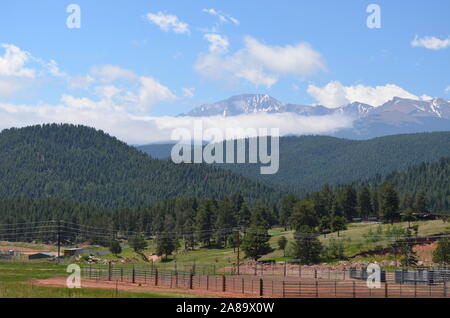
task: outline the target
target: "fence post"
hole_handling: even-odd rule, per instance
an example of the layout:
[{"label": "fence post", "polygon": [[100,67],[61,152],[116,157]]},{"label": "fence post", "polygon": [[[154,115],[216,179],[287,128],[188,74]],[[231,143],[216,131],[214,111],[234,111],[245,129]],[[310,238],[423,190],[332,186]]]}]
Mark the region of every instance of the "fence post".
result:
[{"label": "fence post", "polygon": [[135,268],[133,264],[132,273],[132,283],[135,283]]},{"label": "fence post", "polygon": [[89,279],[93,278],[92,277],[92,266],[90,263],[89,268]]},{"label": "fence post", "polygon": [[320,297],[319,296],[318,286],[318,282],[316,279],[315,283],[316,289],[316,298]]},{"label": "fence post", "polygon": [[314,272],[314,278],[317,279],[317,270],[315,267]]},{"label": "fence post", "polygon": [[206,290],[209,290],[209,275],[207,275],[206,278]]},{"label": "fence post", "polygon": [[388,284],[386,281],[385,286],[385,298],[388,298]]},{"label": "fence post", "polygon": [[447,281],[444,281],[444,297],[447,297]]},{"label": "fence post", "polygon": [[282,284],[282,297],[285,298],[285,282],[283,279]]},{"label": "fence post", "polygon": [[193,276],[195,276],[191,273],[190,272],[189,279],[189,289],[193,289]]},{"label": "fence post", "polygon": [[111,262],[108,262],[108,280],[111,281],[112,279],[112,266]]},{"label": "fence post", "polygon": [[287,273],[286,272],[287,263],[285,260],[284,265],[284,275],[285,277]]},{"label": "fence post", "polygon": [[222,277],[222,291],[225,292],[226,290],[226,277],[224,274]]},{"label": "fence post", "polygon": [[178,288],[178,272],[175,272],[175,287]]},{"label": "fence post", "polygon": [[263,279],[260,279],[260,290],[259,294],[262,298],[263,294]]},{"label": "fence post", "polygon": [[353,281],[353,298],[356,298],[356,287],[355,289],[356,285],[355,287],[355,281]]},{"label": "fence post", "polygon": [[158,286],[158,270],[155,266],[155,284],[153,285]]}]

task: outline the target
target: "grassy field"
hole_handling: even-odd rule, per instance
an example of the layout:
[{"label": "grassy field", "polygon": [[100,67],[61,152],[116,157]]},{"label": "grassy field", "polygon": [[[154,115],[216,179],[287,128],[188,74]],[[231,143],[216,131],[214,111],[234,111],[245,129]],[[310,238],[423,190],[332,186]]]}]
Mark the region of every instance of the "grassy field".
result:
[{"label": "grassy field", "polygon": [[[345,249],[345,256],[349,258],[353,257],[358,254],[384,248],[389,246],[390,240],[387,235],[387,232],[392,231],[392,226],[388,224],[371,224],[353,223],[348,225],[348,229],[339,233],[333,233],[326,235],[321,235],[319,238],[323,245],[326,246],[333,240],[342,241]],[[410,225],[418,225],[418,235],[423,236],[444,233],[450,233],[450,224],[440,220],[433,220],[429,221],[416,221]],[[293,231],[287,231],[285,232],[281,229],[275,229],[270,232],[272,236],[270,242],[272,247],[276,248],[278,238],[283,235],[289,240],[289,246],[293,241]],[[282,250],[274,250],[273,252],[266,255],[261,259],[265,260],[284,260]],[[394,223],[395,228],[400,229],[405,229],[409,226],[407,222]],[[371,240],[369,234],[372,233]]]},{"label": "grassy field", "polygon": [[196,296],[191,294],[176,292],[172,293],[162,292],[140,292],[100,289],[72,289],[60,287],[51,287],[37,286],[26,283],[31,280],[42,279],[53,277],[59,277],[69,275],[65,272],[66,266],[48,262],[0,262],[0,298],[109,298],[113,297],[128,298],[191,298]]},{"label": "grassy field", "polygon": [[[349,260],[361,253],[377,250],[388,247],[391,241],[387,235],[393,230],[392,226],[388,224],[371,224],[353,223],[348,225],[348,229],[339,233],[333,233],[319,237],[324,246],[328,246],[332,240],[342,242],[344,249],[344,254]],[[196,264],[196,269],[201,273],[203,264],[209,273],[236,262],[237,254],[235,250],[231,248],[220,249],[210,248],[198,248],[192,251],[184,252],[181,246],[175,254],[170,256],[168,262],[162,262],[158,259],[159,266],[173,269],[176,265],[179,270]],[[277,261],[283,261],[290,258],[289,251],[292,247],[293,239],[293,231],[285,231],[281,228],[275,228],[268,231],[271,236],[269,243],[274,250],[260,259],[266,261],[272,260]],[[450,223],[446,223],[440,220],[433,220],[431,221],[418,221],[411,224],[418,226],[418,235],[422,236],[443,233],[450,233]],[[144,263],[142,257],[134,252],[131,248],[124,248],[118,258],[109,253],[101,256],[102,259],[119,261],[127,259],[135,263]],[[278,249],[277,242],[281,236],[285,236],[289,240],[286,258],[283,255],[283,251]],[[148,248],[144,251],[145,255],[150,256],[155,252],[156,248],[154,241],[149,241]],[[407,222],[401,222],[394,225],[396,230],[408,228]],[[103,247],[93,246],[93,251],[102,251],[108,249]],[[38,249],[39,245],[35,244],[22,244],[21,245]],[[390,255],[386,255],[384,259],[390,259]],[[241,252],[241,260],[245,254]],[[9,245],[13,245],[13,243],[5,243]],[[381,259],[378,255],[376,260]],[[47,247],[41,246],[43,250]],[[0,250],[2,245],[0,241]]]}]

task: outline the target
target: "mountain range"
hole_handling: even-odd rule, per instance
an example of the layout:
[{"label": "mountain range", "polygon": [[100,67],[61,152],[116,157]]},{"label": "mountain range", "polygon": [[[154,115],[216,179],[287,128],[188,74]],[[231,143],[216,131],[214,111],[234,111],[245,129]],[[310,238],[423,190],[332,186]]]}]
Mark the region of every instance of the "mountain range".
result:
[{"label": "mountain range", "polygon": [[152,204],[159,201],[176,197],[220,198],[240,192],[245,199],[267,201],[276,191],[261,183],[219,168],[202,164],[175,164],[169,161],[155,159],[101,131],[83,126],[50,124],[3,130],[0,134],[0,200],[12,199],[20,197],[37,198],[51,198],[87,204],[99,208],[133,207]]},{"label": "mountain range", "polygon": [[[380,137],[367,140],[353,140],[328,136],[288,136],[280,138],[280,156],[279,171],[273,175],[260,175],[259,164],[217,164],[216,166],[223,169],[227,169],[252,179],[262,181],[276,188],[302,195],[308,192],[318,190],[325,184],[335,185],[351,183],[357,180],[363,180],[374,177],[378,174],[385,175],[396,170],[403,170],[426,161],[435,161],[443,157],[450,157],[450,132],[404,134]],[[139,149],[153,156],[160,158],[168,158],[173,145],[169,144],[164,144],[140,146]],[[223,152],[226,156],[226,146]]]},{"label": "mountain range", "polygon": [[[320,189],[324,184],[339,185],[372,179],[375,184],[384,176],[395,171],[401,171],[425,162],[435,162],[442,157],[450,157],[450,132],[423,133],[389,136],[366,140],[351,140],[327,136],[289,136],[280,138],[280,171],[273,175],[260,175],[259,165],[245,164],[175,164],[167,160],[158,160],[96,129],[82,126],[50,124],[3,130],[0,134],[0,200],[19,200],[23,198],[45,198],[85,204],[100,209],[128,208],[151,205],[167,199],[191,197],[220,199],[239,193],[249,202],[261,201],[272,205],[283,193],[294,192],[300,195]],[[395,174],[387,179],[411,192],[428,187],[439,194],[440,206],[447,206],[448,196],[448,160],[428,166],[419,166],[411,173]],[[158,145],[157,151],[162,155],[171,145]],[[146,146],[144,150],[151,154],[151,146]]]},{"label": "mountain range", "polygon": [[450,130],[450,101],[442,98],[438,98],[427,100],[416,100],[397,97],[379,106],[375,106],[356,102],[336,108],[330,108],[320,105],[307,105],[284,103],[266,94],[245,94],[231,97],[216,103],[202,105],[190,111],[187,116],[199,117],[220,116],[236,116],[246,114],[266,113],[270,114],[283,113],[292,113],[303,116],[320,116],[338,114],[351,117],[353,121],[353,127],[340,130],[329,135],[354,139],[367,139],[382,136],[406,133],[442,131]]}]

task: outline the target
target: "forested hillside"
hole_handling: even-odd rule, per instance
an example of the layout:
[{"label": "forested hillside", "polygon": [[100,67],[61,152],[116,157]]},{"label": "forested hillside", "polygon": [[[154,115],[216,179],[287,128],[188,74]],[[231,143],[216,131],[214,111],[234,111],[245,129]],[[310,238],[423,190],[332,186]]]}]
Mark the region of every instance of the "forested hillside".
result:
[{"label": "forested hillside", "polygon": [[176,165],[171,162],[154,159],[115,138],[95,129],[81,126],[51,124],[47,125],[5,130],[0,133],[0,199],[9,199],[19,197],[39,198],[48,197],[84,203],[103,208],[128,207],[139,206],[174,197],[184,196],[204,198],[211,197],[219,199],[234,193],[241,193],[246,199],[269,201],[276,194],[274,190],[262,184],[218,168],[204,165],[192,165],[186,164]]},{"label": "forested hillside", "polygon": [[[426,161],[435,161],[442,157],[450,157],[450,132],[440,132],[436,133],[425,133],[396,135],[366,140],[352,140],[321,136],[284,137],[280,138],[280,165],[279,172],[274,175],[260,175],[259,164],[217,164],[221,168],[225,168],[251,178],[264,181],[300,195],[319,190],[325,184],[335,185],[352,183],[357,180],[374,177],[378,174],[384,175],[396,170],[403,170]],[[155,146],[150,145],[140,148],[145,152],[160,157],[167,157],[170,153],[171,146],[159,145]]]},{"label": "forested hillside", "polygon": [[411,201],[413,197],[422,192],[425,194],[429,210],[435,213],[446,213],[450,214],[450,158],[443,158],[438,161],[432,162],[427,162],[410,168],[404,171],[396,172],[391,173],[385,176],[380,175],[362,184],[372,187],[381,185],[386,182],[393,184],[405,201]]}]

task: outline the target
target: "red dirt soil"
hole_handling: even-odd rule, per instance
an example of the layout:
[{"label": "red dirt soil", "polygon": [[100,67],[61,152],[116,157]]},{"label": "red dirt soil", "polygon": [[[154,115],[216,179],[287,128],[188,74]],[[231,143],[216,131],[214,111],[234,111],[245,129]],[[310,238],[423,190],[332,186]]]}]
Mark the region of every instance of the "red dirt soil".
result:
[{"label": "red dirt soil", "polygon": [[430,244],[417,245],[413,247],[413,250],[416,252],[419,259],[427,261],[432,261],[432,255],[434,251],[437,247],[437,242],[434,242]]},{"label": "red dirt soil", "polygon": [[[117,284],[113,281],[102,281],[82,279],[81,282],[81,288],[117,289],[123,291],[153,292],[181,293],[208,297],[213,298],[252,298],[251,296],[232,293],[216,292],[200,290],[192,290],[180,289],[166,288],[152,287],[142,284],[142,285],[125,282],[121,282]],[[42,280],[33,280],[28,282],[28,284],[52,287],[66,287],[66,278],[62,277],[56,277]]]}]

